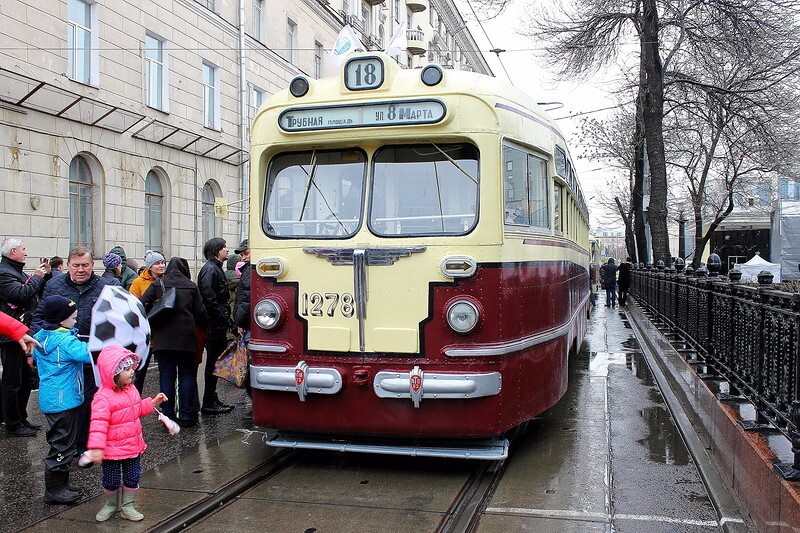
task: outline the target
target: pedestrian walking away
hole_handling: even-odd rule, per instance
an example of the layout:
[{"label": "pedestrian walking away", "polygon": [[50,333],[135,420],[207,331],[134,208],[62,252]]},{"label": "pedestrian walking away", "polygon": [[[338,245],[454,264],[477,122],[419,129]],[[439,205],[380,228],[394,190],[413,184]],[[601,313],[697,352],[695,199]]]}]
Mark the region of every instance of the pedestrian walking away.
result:
[{"label": "pedestrian walking away", "polygon": [[[33,381],[32,359],[21,346],[18,341],[8,336],[1,336],[0,341],[0,357],[3,367],[0,391],[2,418],[6,426],[4,435],[18,437],[34,437],[40,426],[29,422],[27,408]],[[21,322],[26,325],[30,325],[33,311],[37,305],[45,283],[44,276],[48,273],[50,268],[48,263],[39,264],[31,277],[22,271],[28,255],[25,243],[19,238],[6,238],[0,246],[0,311]]]},{"label": "pedestrian walking away", "polygon": [[100,387],[92,402],[90,431],[88,445],[87,458],[96,464],[102,464],[102,486],[107,500],[95,517],[98,522],[106,521],[118,511],[123,519],[140,522],[145,516],[134,507],[141,474],[140,456],[146,449],[140,418],[156,412],[154,408],[168,399],[163,393],[159,393],[153,398],[142,399],[132,382],[140,359],[134,353],[121,346],[109,345],[101,350],[97,363],[101,381]]},{"label": "pedestrian walking away", "polygon": [[627,257],[625,261],[618,266],[618,278],[617,280],[619,296],[619,304],[623,307],[626,305],[630,283],[632,265],[631,264],[631,258]]},{"label": "pedestrian walking away", "polygon": [[617,281],[616,277],[617,273],[617,267],[614,258],[609,258],[607,262],[600,267],[601,281],[606,292],[606,307],[615,307],[616,303],[616,297]]},{"label": "pedestrian walking away", "polygon": [[70,466],[74,457],[78,427],[78,413],[84,398],[83,365],[92,363],[87,344],[77,339],[77,330],[73,328],[77,319],[78,310],[75,302],[62,296],[54,295],[43,301],[44,317],[43,327],[34,335],[40,346],[34,350],[34,358],[37,364],[40,381],[39,394],[39,406],[46,419],[46,438],[50,447],[44,459],[44,470],[45,485],[44,502],[54,504],[71,504],[77,502],[82,496],[79,490],[69,483]]},{"label": "pedestrian walking away", "polygon": [[222,266],[228,255],[228,248],[225,240],[221,238],[213,238],[205,243],[203,253],[207,261],[200,270],[197,284],[201,294],[209,319],[206,342],[206,360],[204,368],[205,386],[201,411],[204,415],[213,415],[227,413],[232,410],[233,406],[224,404],[219,400],[216,390],[218,378],[213,374],[216,361],[224,350],[227,344],[227,332],[232,328],[231,311],[229,303],[229,293],[226,276]]}]

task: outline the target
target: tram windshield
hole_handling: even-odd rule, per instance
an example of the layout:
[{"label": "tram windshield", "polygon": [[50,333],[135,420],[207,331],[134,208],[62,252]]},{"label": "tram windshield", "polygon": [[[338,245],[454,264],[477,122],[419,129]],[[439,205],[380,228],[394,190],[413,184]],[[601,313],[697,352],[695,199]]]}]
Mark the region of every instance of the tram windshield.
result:
[{"label": "tram windshield", "polygon": [[357,150],[337,151],[310,151],[282,154],[275,157],[269,167],[263,225],[265,231],[269,236],[302,238],[319,237],[345,237],[353,235],[359,227],[361,222],[366,161],[365,153]]},{"label": "tram windshield", "polygon": [[[479,184],[477,147],[467,144],[429,144],[406,145],[380,148],[374,155],[369,224],[370,231],[379,236],[461,235],[470,232],[477,222]],[[280,154],[272,160],[268,171],[263,226],[267,235],[275,237],[300,238],[344,238],[354,235],[361,225],[364,203],[363,194],[366,171],[366,155],[360,150],[308,151]]]},{"label": "tram windshield", "polygon": [[371,207],[369,226],[373,233],[382,236],[430,235],[458,235],[468,233],[476,225],[479,186],[478,161],[478,148],[468,144],[430,144],[384,147],[374,155]]}]

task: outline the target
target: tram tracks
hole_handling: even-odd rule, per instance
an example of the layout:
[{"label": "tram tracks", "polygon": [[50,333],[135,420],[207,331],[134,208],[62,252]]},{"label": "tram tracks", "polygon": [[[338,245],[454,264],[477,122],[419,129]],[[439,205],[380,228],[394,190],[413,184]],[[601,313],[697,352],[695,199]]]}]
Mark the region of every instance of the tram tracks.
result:
[{"label": "tram tracks", "polygon": [[162,521],[149,531],[157,533],[170,533],[184,530],[205,518],[213,514],[229,503],[233,501],[253,487],[277,475],[291,465],[297,453],[295,450],[285,449],[277,452],[264,462],[223,486],[216,492],[206,497]]}]

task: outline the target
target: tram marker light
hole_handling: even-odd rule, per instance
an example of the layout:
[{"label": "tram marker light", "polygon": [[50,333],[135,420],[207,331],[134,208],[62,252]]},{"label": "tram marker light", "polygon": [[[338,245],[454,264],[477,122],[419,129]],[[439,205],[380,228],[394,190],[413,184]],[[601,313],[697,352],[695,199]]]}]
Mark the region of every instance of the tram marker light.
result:
[{"label": "tram marker light", "polygon": [[423,83],[428,86],[434,86],[439,84],[443,79],[444,74],[441,68],[437,65],[428,65],[422,69],[420,77]]},{"label": "tram marker light", "polygon": [[444,258],[440,264],[440,269],[445,276],[457,278],[465,278],[474,275],[477,269],[477,262],[472,258],[464,256],[453,256]]},{"label": "tram marker light", "polygon": [[284,262],[278,258],[265,258],[258,261],[256,266],[256,270],[259,275],[263,277],[271,277],[278,278],[284,273],[285,269]]},{"label": "tram marker light", "polygon": [[305,96],[308,92],[310,87],[309,82],[305,77],[301,76],[297,76],[290,82],[289,89],[291,94],[296,97],[300,97]]}]

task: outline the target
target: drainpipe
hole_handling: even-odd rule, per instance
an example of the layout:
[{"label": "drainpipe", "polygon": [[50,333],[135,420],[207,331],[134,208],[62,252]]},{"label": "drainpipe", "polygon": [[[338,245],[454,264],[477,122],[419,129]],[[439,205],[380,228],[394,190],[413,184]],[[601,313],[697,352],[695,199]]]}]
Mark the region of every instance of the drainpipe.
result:
[{"label": "drainpipe", "polygon": [[[240,147],[244,152],[248,152],[248,145],[246,137],[246,133],[248,128],[248,96],[246,78],[245,33],[245,0],[239,0],[239,81],[240,85],[239,89],[240,95]],[[248,204],[244,201],[249,191],[249,161],[239,165],[241,182],[240,190],[243,209],[240,216],[240,240],[246,238],[248,234],[248,215],[249,209],[243,207]]]}]

